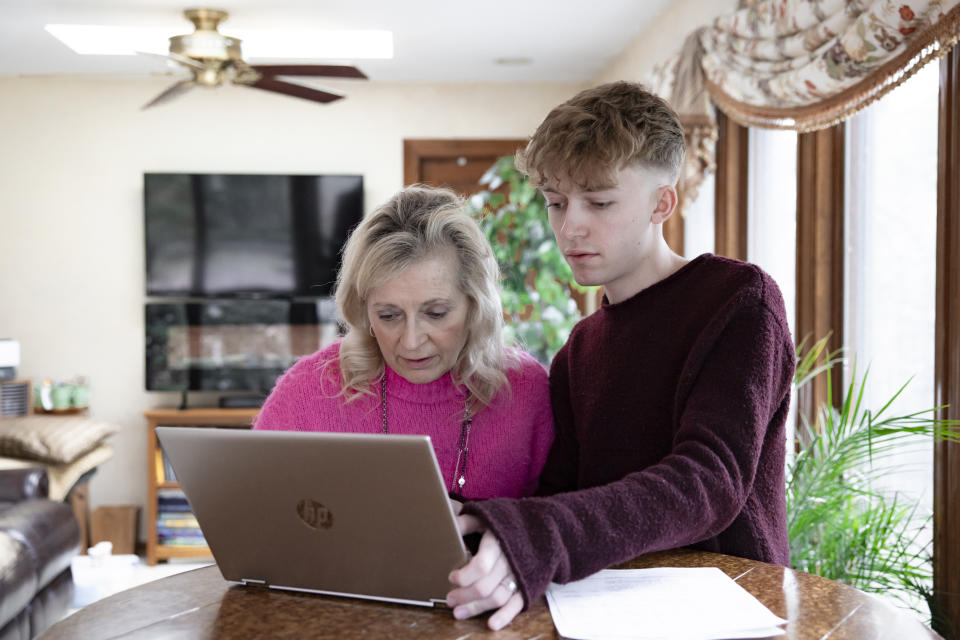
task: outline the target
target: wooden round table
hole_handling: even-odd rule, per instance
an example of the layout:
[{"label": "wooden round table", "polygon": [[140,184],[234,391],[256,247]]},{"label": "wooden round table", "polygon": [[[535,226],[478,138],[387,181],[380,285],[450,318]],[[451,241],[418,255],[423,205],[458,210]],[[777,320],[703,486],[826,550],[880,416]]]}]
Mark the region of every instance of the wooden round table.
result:
[{"label": "wooden round table", "polygon": [[[114,595],[82,609],[50,628],[40,638],[80,640],[108,638],[174,638],[183,639],[238,638],[463,638],[476,632],[499,638],[558,638],[543,597],[505,629],[495,633],[487,631],[484,618],[457,621],[449,611],[250,587],[225,581],[215,565],[161,579]],[[687,550],[675,550],[641,556],[618,568],[683,567],[717,566],[768,607],[775,614],[790,621],[784,628],[787,639],[863,639],[888,638],[900,640],[938,637],[908,612],[901,611],[880,598],[827,579],[773,565],[730,556]]]}]

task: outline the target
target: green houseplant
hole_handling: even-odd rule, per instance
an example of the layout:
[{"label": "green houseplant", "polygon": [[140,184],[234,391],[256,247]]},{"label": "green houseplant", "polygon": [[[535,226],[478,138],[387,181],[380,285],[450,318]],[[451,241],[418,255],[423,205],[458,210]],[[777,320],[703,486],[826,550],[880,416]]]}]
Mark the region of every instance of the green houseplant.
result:
[{"label": "green houseplant", "polygon": [[515,166],[513,156],[499,158],[479,181],[486,188],[468,199],[468,208],[477,219],[492,246],[501,270],[503,306],[508,337],[521,345],[542,363],[547,364],[565,342],[573,326],[582,316],[572,296],[573,291],[584,293],[592,289],[580,287],[573,279],[570,269],[553,239],[547,217],[546,204],[542,195]]},{"label": "green houseplant", "polygon": [[[932,568],[929,545],[918,544],[921,531],[930,525],[931,516],[919,514],[917,502],[900,494],[878,490],[878,478],[897,470],[895,455],[907,437],[917,435],[960,442],[960,421],[936,418],[939,407],[903,414],[891,412],[891,406],[910,382],[906,383],[876,411],[862,405],[869,371],[858,376],[855,366],[837,410],[828,392],[827,404],[814,416],[800,416],[797,453],[787,469],[787,514],[792,568],[854,585],[861,590],[889,595],[919,612],[917,601],[927,601],[935,628],[940,624],[932,599]],[[832,368],[843,360],[838,353],[825,352],[826,337],[805,350],[802,342],[797,348],[796,389],[818,375],[833,376]]]}]

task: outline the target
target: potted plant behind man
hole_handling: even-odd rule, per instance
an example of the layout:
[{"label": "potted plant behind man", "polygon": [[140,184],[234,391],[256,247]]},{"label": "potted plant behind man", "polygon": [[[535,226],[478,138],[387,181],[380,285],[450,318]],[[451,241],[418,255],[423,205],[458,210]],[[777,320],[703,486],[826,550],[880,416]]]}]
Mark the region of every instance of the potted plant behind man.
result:
[{"label": "potted plant behind man", "polygon": [[573,280],[572,272],[553,238],[549,225],[544,197],[515,166],[513,155],[499,158],[479,181],[487,188],[470,197],[468,205],[491,244],[501,269],[503,305],[508,335],[542,363],[548,365],[555,354],[566,341],[571,329],[582,316],[573,295],[595,295],[597,287],[582,287]]},{"label": "potted plant behind man", "polygon": [[900,493],[881,490],[879,479],[898,470],[895,456],[913,435],[960,442],[960,421],[936,418],[940,406],[903,414],[890,411],[909,381],[878,409],[870,410],[862,404],[869,371],[859,375],[854,365],[838,409],[833,409],[830,380],[834,366],[844,361],[838,352],[826,353],[826,337],[805,350],[805,341],[798,344],[795,391],[818,375],[828,375],[828,399],[815,416],[799,415],[796,454],[787,467],[787,516],[792,568],[846,583],[864,591],[888,595],[921,614],[919,604],[924,601],[930,608],[929,625],[945,634],[932,597],[933,583],[930,543],[919,543],[923,530],[932,525],[932,515],[920,513],[918,501]]}]

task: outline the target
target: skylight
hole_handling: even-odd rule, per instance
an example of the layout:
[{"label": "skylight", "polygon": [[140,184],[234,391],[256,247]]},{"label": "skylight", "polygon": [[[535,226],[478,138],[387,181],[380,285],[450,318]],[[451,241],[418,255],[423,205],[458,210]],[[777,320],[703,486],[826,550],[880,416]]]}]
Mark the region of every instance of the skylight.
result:
[{"label": "skylight", "polygon": [[[231,29],[223,35],[241,39],[244,59],[323,59],[327,60],[372,59],[388,59],[393,57],[393,33],[385,30],[341,30],[333,31],[298,29],[287,30],[265,29]],[[171,36],[190,32],[182,24],[162,27],[141,27],[137,26],[48,24],[45,30],[80,55],[134,55],[139,51],[166,55],[168,49],[168,40]]]}]

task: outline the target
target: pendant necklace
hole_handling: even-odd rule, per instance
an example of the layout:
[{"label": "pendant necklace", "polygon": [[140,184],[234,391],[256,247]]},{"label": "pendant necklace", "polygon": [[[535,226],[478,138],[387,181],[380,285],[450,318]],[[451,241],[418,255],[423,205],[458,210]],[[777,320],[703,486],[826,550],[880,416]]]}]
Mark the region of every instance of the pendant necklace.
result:
[{"label": "pendant necklace", "polygon": [[[464,413],[458,445],[458,455],[449,491],[462,498],[462,491],[465,484],[465,473],[469,439],[472,420],[466,400],[464,406]],[[386,392],[386,372],[384,372],[381,381],[382,434],[388,434]]]}]

